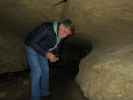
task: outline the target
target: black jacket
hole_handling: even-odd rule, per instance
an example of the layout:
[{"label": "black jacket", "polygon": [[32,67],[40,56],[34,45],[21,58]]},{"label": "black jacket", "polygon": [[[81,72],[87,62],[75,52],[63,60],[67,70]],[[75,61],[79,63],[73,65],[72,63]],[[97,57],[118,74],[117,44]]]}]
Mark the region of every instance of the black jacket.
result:
[{"label": "black jacket", "polygon": [[[26,37],[25,42],[24,42],[26,46],[28,46],[32,47],[35,51],[44,56],[45,56],[46,52],[48,52],[49,49],[53,47],[54,47],[54,46],[56,43],[57,42],[56,37],[56,33],[54,32],[53,23],[51,22],[47,23],[44,23],[39,26],[40,27],[35,28],[32,32],[28,33],[28,35]],[[59,53],[59,48],[60,48],[62,43],[60,43],[57,47],[55,51],[58,51]],[[59,27],[59,22],[58,25]]]}]

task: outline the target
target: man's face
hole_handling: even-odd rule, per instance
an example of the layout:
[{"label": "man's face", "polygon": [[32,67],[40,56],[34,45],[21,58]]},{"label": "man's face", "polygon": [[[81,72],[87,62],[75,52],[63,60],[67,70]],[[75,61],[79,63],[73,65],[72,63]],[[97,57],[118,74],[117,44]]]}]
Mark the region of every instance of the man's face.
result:
[{"label": "man's face", "polygon": [[72,35],[72,32],[70,28],[69,27],[65,27],[62,23],[59,27],[59,34],[58,32],[59,37],[63,39],[64,38],[68,37],[68,36]]}]

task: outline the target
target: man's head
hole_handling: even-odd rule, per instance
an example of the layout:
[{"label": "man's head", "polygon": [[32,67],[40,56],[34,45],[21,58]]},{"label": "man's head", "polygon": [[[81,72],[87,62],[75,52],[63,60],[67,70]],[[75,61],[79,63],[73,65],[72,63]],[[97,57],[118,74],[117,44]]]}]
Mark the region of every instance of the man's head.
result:
[{"label": "man's head", "polygon": [[67,36],[71,36],[73,33],[73,28],[72,21],[69,19],[64,19],[64,20],[60,22],[59,29],[58,33],[59,37],[63,39],[69,37]]}]

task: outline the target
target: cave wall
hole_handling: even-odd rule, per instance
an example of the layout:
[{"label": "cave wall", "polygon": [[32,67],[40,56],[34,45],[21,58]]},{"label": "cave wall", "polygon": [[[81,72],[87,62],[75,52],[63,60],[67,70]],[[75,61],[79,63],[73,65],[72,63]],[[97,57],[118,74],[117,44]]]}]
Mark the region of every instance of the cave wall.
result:
[{"label": "cave wall", "polygon": [[53,1],[47,0],[1,0],[0,3],[0,73],[9,72],[19,71],[24,69],[25,65],[24,56],[24,47],[23,43],[25,35],[30,31],[36,26],[40,24],[44,21],[56,20],[60,19],[63,13],[64,5],[65,4],[61,4],[56,6],[55,4],[56,4],[61,0],[51,0]]},{"label": "cave wall", "polygon": [[77,32],[79,33],[82,33],[78,35],[82,35],[83,38],[88,39],[87,35],[88,36],[89,36],[93,39],[96,46],[97,47],[107,48],[111,46],[115,47],[116,46],[125,44],[130,43],[132,43],[133,35],[132,37],[133,28],[132,30],[133,20],[133,4],[131,0],[108,0],[81,0],[69,0],[66,9],[66,16],[71,18],[75,24]]},{"label": "cave wall", "polygon": [[90,40],[91,39],[93,43],[93,47],[94,47],[91,53],[81,60],[79,67],[80,70],[76,78],[76,80],[84,94],[89,100],[131,100],[133,99],[132,92],[133,91],[132,84],[133,81],[132,76],[133,64],[131,59],[133,58],[133,27],[132,29],[133,23],[133,2],[130,0],[69,0],[68,4],[66,8],[66,16],[72,18],[72,19],[75,24],[77,33],[76,35],[86,40]]}]

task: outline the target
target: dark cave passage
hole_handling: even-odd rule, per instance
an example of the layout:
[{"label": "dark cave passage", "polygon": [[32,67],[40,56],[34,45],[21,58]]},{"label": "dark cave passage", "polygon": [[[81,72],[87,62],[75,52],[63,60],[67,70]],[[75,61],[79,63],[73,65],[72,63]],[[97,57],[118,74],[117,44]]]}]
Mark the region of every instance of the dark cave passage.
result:
[{"label": "dark cave passage", "polygon": [[[50,89],[52,93],[52,95],[51,100],[85,100],[78,86],[74,81],[74,79],[78,73],[79,69],[79,64],[81,59],[91,52],[92,48],[92,45],[90,41],[90,44],[86,45],[84,42],[80,43],[82,41],[76,42],[68,42],[66,41],[62,51],[63,56],[62,60],[56,63],[52,64],[50,64]],[[0,75],[0,99],[3,100],[8,100],[12,99],[17,100],[21,100],[23,99],[28,100],[30,97],[30,80],[29,71],[30,70],[26,69],[24,71],[5,73]]]}]

